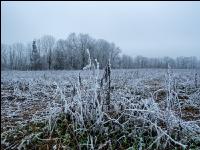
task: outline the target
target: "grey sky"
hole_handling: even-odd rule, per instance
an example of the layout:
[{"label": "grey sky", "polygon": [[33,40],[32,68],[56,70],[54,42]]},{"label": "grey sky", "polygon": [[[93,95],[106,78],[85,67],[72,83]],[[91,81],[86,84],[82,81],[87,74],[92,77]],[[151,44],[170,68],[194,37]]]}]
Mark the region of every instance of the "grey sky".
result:
[{"label": "grey sky", "polygon": [[1,2],[1,35],[2,43],[11,44],[17,42],[21,42],[25,43],[31,41],[35,38],[39,38],[43,35],[48,34],[52,35],[57,39],[61,38],[65,39],[71,32],[80,33],[87,33],[95,38],[102,38],[110,42],[113,42],[122,49],[123,53],[133,56],[140,55],[152,57],[167,56],[175,57],[178,56],[200,56],[200,2]]}]

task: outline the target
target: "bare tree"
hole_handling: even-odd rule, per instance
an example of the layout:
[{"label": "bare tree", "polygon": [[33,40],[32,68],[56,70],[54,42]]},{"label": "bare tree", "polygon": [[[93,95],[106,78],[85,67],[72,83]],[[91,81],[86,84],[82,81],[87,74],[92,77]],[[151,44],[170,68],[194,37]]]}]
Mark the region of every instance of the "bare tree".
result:
[{"label": "bare tree", "polygon": [[49,35],[47,35],[43,36],[40,40],[41,48],[46,55],[46,61],[48,65],[48,66],[49,71],[52,67],[53,53],[53,49],[55,44],[55,40],[53,36]]},{"label": "bare tree", "polygon": [[86,50],[89,49],[90,49],[92,39],[91,38],[88,34],[79,34],[78,38],[79,48],[81,55],[81,60],[82,60],[81,64],[81,68],[83,68],[87,63],[87,59],[88,61],[87,56]]},{"label": "bare tree", "polygon": [[7,62],[8,64],[7,60],[8,58],[7,59],[8,55],[7,52],[8,54],[8,47],[9,49],[8,45],[4,44],[1,44],[1,70],[3,70],[7,68]]},{"label": "bare tree", "polygon": [[32,49],[31,62],[31,68],[32,70],[36,70],[41,69],[41,65],[39,52],[38,52],[36,44],[36,41],[34,40],[32,45]]},{"label": "bare tree", "polygon": [[116,47],[114,43],[111,43],[110,46],[109,51],[110,55],[110,59],[111,63],[110,61],[112,68],[117,68],[117,57],[121,51],[119,47]]},{"label": "bare tree", "polygon": [[[55,55],[53,63],[54,69],[67,69],[65,68],[69,69],[69,58],[66,52],[67,52],[66,41],[61,39],[57,41],[56,44],[54,54],[55,52],[54,56]],[[67,63],[64,62],[67,61]]]},{"label": "bare tree", "polygon": [[[69,59],[70,69],[79,69],[81,68],[80,64],[81,66],[81,60],[80,62],[81,55],[79,51],[78,43],[78,39],[75,33],[71,33],[68,37],[66,41],[68,51],[66,52],[68,56]],[[67,63],[66,61],[65,64]]]}]

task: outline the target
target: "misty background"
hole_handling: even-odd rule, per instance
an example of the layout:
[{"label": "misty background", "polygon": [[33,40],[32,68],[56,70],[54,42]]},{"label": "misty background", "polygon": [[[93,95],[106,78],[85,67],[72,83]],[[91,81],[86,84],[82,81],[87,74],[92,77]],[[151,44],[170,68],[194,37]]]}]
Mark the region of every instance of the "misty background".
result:
[{"label": "misty background", "polygon": [[[33,69],[34,64],[41,69],[80,69],[87,64],[88,55],[85,49],[89,49],[92,60],[97,59],[103,67],[110,56],[113,68],[166,68],[169,62],[175,68],[199,68],[200,60],[200,2],[1,2],[1,46],[2,56],[1,66],[6,69],[18,69],[22,70]],[[74,64],[75,62],[80,64]]]}]

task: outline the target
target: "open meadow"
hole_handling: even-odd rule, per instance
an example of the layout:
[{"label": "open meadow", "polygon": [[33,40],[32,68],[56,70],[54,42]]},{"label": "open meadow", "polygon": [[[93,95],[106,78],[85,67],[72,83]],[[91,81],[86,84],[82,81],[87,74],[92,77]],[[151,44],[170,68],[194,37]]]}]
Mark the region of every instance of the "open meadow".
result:
[{"label": "open meadow", "polygon": [[196,149],[200,148],[200,70],[184,69],[137,69],[101,70],[97,69],[91,70],[63,71],[1,71],[1,149],[129,149],[127,150],[136,149]]}]

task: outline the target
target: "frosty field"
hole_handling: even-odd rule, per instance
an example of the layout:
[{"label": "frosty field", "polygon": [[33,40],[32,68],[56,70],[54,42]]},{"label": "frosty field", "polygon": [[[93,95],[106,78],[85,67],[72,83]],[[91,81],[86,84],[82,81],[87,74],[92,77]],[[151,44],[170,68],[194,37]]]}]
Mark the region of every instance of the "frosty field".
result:
[{"label": "frosty field", "polygon": [[1,149],[102,149],[169,149],[196,149],[200,148],[200,70],[168,69],[134,69],[122,70],[111,70],[111,74],[110,79],[105,75],[103,70],[52,71],[1,71]]}]

